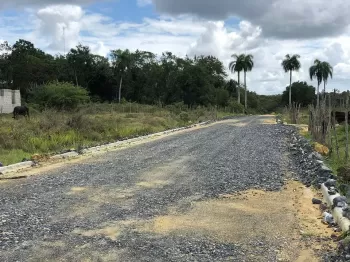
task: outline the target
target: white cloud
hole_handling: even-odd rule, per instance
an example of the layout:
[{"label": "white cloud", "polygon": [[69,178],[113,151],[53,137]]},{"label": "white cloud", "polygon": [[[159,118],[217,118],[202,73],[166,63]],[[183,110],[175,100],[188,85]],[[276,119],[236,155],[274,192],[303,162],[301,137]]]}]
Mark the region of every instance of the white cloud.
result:
[{"label": "white cloud", "polygon": [[137,0],[138,7],[139,6],[141,7],[152,4],[152,0]]},{"label": "white cloud", "polygon": [[82,8],[78,6],[68,5],[60,5],[56,6],[51,6],[41,9],[37,13],[37,17],[39,21],[39,27],[37,32],[39,36],[44,36],[49,39],[50,43],[48,48],[54,50],[58,50],[63,49],[65,44],[67,48],[72,47],[77,44],[82,26],[81,20],[84,14]]},{"label": "white cloud", "polygon": [[156,10],[160,13],[174,15],[191,14],[205,19],[218,20],[224,20],[233,16],[249,21],[254,24],[262,27],[264,35],[285,39],[298,38],[308,39],[323,36],[336,36],[342,33],[348,28],[350,21],[350,17],[347,12],[350,8],[350,2],[347,0],[338,0],[328,1],[326,5],[324,0],[259,0],[215,0],[175,0],[153,0]]},{"label": "white cloud", "polygon": [[[197,19],[192,16],[184,15],[177,17],[162,16],[158,18],[144,18],[142,22],[136,23],[131,21],[117,22],[111,18],[97,13],[86,13],[82,7],[74,5],[56,5],[42,8],[25,14],[19,19],[12,17],[0,17],[0,32],[3,38],[12,43],[18,39],[23,38],[33,42],[36,46],[52,53],[63,53],[63,26],[65,26],[66,44],[66,51],[80,42],[84,45],[89,45],[93,53],[106,56],[111,49],[126,48],[133,50],[139,49],[146,50],[159,54],[165,51],[170,51],[177,55],[215,55],[227,66],[233,53],[240,53],[245,52],[253,54],[255,66],[252,72],[247,73],[248,88],[262,94],[270,94],[281,93],[289,83],[289,75],[283,72],[281,65],[282,60],[286,54],[300,54],[302,66],[300,72],[293,72],[293,81],[300,80],[309,82],[308,69],[316,58],[329,61],[334,67],[334,78],[328,82],[329,89],[336,88],[342,90],[348,89],[347,83],[350,79],[350,59],[348,51],[350,47],[350,37],[346,35],[309,40],[299,40],[268,38],[263,33],[263,28],[245,20],[241,21],[237,27],[228,26],[222,21],[212,21]],[[23,28],[25,32],[17,32],[18,28]],[[236,73],[229,76],[236,79]]]}]

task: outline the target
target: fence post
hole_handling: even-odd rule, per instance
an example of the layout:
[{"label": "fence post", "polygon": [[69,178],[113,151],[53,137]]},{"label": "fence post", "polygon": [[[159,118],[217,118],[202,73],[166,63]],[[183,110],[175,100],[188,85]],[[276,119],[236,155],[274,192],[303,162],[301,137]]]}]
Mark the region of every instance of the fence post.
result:
[{"label": "fence post", "polygon": [[349,98],[349,91],[347,91],[346,96],[346,104],[345,113],[346,111],[345,116],[345,122],[346,138],[346,150],[345,154],[346,158],[346,164],[348,161],[348,156],[349,158],[348,151],[349,142],[348,131],[348,116],[349,110],[348,112]]}]

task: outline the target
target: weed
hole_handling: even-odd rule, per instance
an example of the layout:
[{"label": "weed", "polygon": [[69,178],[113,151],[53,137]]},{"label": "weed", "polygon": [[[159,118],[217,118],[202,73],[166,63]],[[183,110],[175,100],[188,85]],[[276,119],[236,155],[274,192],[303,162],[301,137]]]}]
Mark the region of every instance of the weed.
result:
[{"label": "weed", "polygon": [[[91,103],[84,106],[80,106],[73,111],[66,111],[45,110],[41,112],[37,110],[31,110],[31,116],[30,120],[23,119],[17,120],[12,119],[10,115],[0,115],[0,161],[6,165],[18,162],[35,154],[40,154],[57,153],[64,150],[73,148],[80,150],[84,147],[92,146],[121,139],[133,137],[161,131],[205,120],[214,119],[215,115],[212,110],[201,108],[194,110],[189,110],[181,104],[176,105],[167,109],[154,106],[131,103],[120,104],[100,103]],[[230,113],[218,112],[219,116],[232,115]]]}]

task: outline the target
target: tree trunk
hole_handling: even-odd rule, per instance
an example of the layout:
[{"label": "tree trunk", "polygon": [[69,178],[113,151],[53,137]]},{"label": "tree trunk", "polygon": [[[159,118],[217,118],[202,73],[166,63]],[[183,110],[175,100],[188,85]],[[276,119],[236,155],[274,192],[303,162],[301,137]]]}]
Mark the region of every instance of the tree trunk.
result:
[{"label": "tree trunk", "polygon": [[241,101],[240,96],[240,73],[238,70],[237,74],[238,72],[238,84],[237,89],[238,95],[237,93],[238,97],[238,104],[240,104],[240,99]]},{"label": "tree trunk", "polygon": [[289,106],[290,110],[292,106],[292,90],[291,92],[292,84],[292,70],[290,70],[290,80],[289,95]]},{"label": "tree trunk", "polygon": [[122,76],[120,80],[119,90],[118,97],[119,95],[118,100],[120,104],[121,102],[121,96],[122,82],[123,81]]},{"label": "tree trunk", "polygon": [[76,70],[74,70],[75,78],[77,87],[79,85],[78,82]]},{"label": "tree trunk", "polygon": [[348,162],[349,154],[349,142],[348,127],[349,123],[348,122],[348,118],[349,110],[348,112],[349,100],[349,94],[347,91],[346,95],[346,99],[345,122],[346,139],[346,151],[345,153],[346,163]]},{"label": "tree trunk", "polygon": [[326,99],[326,82],[324,80],[324,99]]},{"label": "tree trunk", "polygon": [[320,104],[320,100],[319,89],[320,83],[318,83],[317,90],[317,108],[319,108]]},{"label": "tree trunk", "polygon": [[[339,152],[339,150],[338,139],[335,125],[336,125],[335,111],[334,109],[333,116],[333,131],[335,139],[336,149],[338,161],[340,159]],[[336,93],[334,88],[334,97],[336,97]],[[335,109],[336,105],[333,101],[334,105],[333,107],[334,107]]]},{"label": "tree trunk", "polygon": [[246,77],[246,71],[244,71],[244,80],[245,94],[245,109],[247,109],[247,92]]}]

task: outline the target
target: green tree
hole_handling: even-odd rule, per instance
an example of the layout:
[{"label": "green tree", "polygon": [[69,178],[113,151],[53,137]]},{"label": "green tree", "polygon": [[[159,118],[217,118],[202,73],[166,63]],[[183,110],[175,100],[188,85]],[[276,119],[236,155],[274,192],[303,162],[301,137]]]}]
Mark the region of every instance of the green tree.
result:
[{"label": "green tree", "polygon": [[246,74],[247,72],[252,70],[254,66],[253,57],[254,56],[250,54],[246,55],[244,53],[243,58],[241,61],[241,68],[243,69],[244,73],[244,78],[245,96],[245,109],[249,108],[248,107],[247,100],[247,89],[246,78]]},{"label": "green tree", "polygon": [[91,75],[93,59],[93,55],[91,55],[89,47],[79,44],[76,48],[72,48],[68,54],[67,55],[67,60],[69,65],[73,72],[75,83],[77,86],[79,85],[85,88],[88,88],[89,81],[91,80]]},{"label": "green tree", "polygon": [[331,79],[333,76],[333,67],[327,62],[325,61],[321,63],[322,69],[322,79],[324,83],[324,100],[326,97],[326,85],[330,76]]},{"label": "green tree", "polygon": [[317,90],[317,106],[321,105],[320,104],[320,100],[319,87],[323,80],[324,82],[324,93],[325,95],[326,85],[329,77],[331,77],[332,79],[333,73],[333,69],[328,62],[321,62],[321,61],[317,59],[314,61],[314,65],[311,66],[309,70],[310,78],[312,81],[314,77],[315,78],[316,78],[318,83]]},{"label": "green tree", "polygon": [[243,71],[242,64],[242,63],[244,56],[243,54],[240,55],[234,54],[230,56],[235,59],[229,63],[229,69],[233,74],[233,72],[237,72],[238,77],[237,82],[238,82],[237,91],[237,100],[239,104],[240,102],[240,72]]},{"label": "green tree", "polygon": [[292,72],[295,71],[299,71],[299,70],[301,66],[300,61],[299,62],[300,55],[296,54],[292,56],[291,56],[288,54],[287,54],[281,64],[283,68],[286,73],[289,72],[290,74],[290,80],[289,99],[289,106],[291,109],[292,101]]},{"label": "green tree", "polygon": [[75,108],[79,105],[88,102],[89,100],[88,92],[84,89],[78,86],[74,86],[74,85],[70,83],[61,82],[52,82],[35,88],[31,91],[30,102],[37,104],[43,109],[48,108],[54,108],[58,110],[70,110]]},{"label": "green tree", "polygon": [[[298,82],[300,81],[292,83],[293,94],[292,92],[292,100],[300,104],[304,107],[314,102],[315,98],[315,87],[309,85],[305,82]],[[282,95],[282,102],[286,105],[288,104],[289,98],[289,92],[290,86],[287,86],[285,90]]]},{"label": "green tree", "polygon": [[20,38],[11,48],[11,52],[8,58],[9,62],[8,66],[12,76],[13,88],[16,89],[20,89],[23,96],[27,101],[29,92],[33,87],[44,83],[56,79],[55,71],[53,66],[54,60],[53,56],[47,54],[41,50],[36,48],[31,42],[21,39]]},{"label": "green tree", "polygon": [[4,88],[11,88],[12,80],[13,80],[12,73],[12,66],[11,62],[9,58],[10,58],[12,48],[11,47],[6,40],[5,42],[1,43],[0,46],[0,77],[1,87]]},{"label": "green tree", "polygon": [[118,98],[119,104],[121,101],[121,94],[123,81],[123,77],[126,75],[127,71],[131,68],[133,60],[133,56],[132,55],[128,49],[124,50],[119,49],[117,50],[112,50],[111,52],[111,56],[114,69],[115,76],[119,77],[120,78],[119,85]]}]

